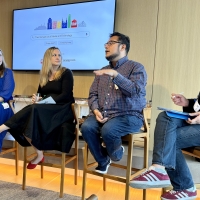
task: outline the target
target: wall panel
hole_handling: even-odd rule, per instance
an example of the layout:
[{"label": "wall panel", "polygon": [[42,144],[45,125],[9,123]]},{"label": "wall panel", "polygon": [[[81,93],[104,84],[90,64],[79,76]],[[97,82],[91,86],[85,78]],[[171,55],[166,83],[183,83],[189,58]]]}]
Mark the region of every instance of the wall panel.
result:
[{"label": "wall panel", "polygon": [[[48,5],[55,5],[57,2],[57,0],[36,0],[32,1],[26,0],[1,0],[0,3],[0,22],[2,29],[1,27],[0,36],[0,48],[4,51],[5,57],[5,59],[7,63],[10,68],[12,67],[12,13],[14,9],[28,8],[31,7],[38,7]],[[14,93],[15,94],[24,94],[29,95],[35,92],[36,92],[38,85],[38,73],[34,72],[21,72],[17,71],[19,72],[14,72],[15,81],[16,83],[16,87]],[[22,63],[23,65],[23,61],[22,59]]]},{"label": "wall panel", "polygon": [[[153,78],[153,74],[155,46],[156,19],[157,15],[157,4],[158,0],[117,0],[116,21],[116,26],[115,30],[126,34],[130,36],[131,42],[131,49],[129,54],[129,58],[142,63],[145,67],[147,71],[148,75],[147,99],[151,99],[151,89]],[[1,0],[0,13],[0,23],[3,28],[0,32],[0,47],[5,51],[5,57],[9,67],[11,67],[12,61],[12,10],[15,9],[44,6],[86,1],[88,0],[36,0],[32,1],[28,0]],[[35,92],[37,88],[38,84],[38,72],[14,72],[16,84],[15,94],[31,94]],[[74,87],[74,95],[78,97],[87,97],[88,95],[89,88],[94,78],[94,74],[90,71],[86,72],[78,72],[74,71],[74,78],[75,82]],[[88,57],[89,60],[89,54]]]},{"label": "wall panel", "polygon": [[[147,99],[149,100],[153,97],[153,106],[151,122],[151,149],[153,145],[153,133],[156,118],[159,113],[155,107],[162,106],[178,109],[171,101],[170,96],[171,92],[184,92],[185,96],[190,97],[195,97],[199,91],[197,87],[200,83],[200,79],[198,78],[199,72],[200,58],[198,55],[200,51],[200,39],[199,35],[200,29],[199,23],[200,15],[200,0],[142,0],[117,0],[116,21],[115,30],[129,35],[131,40],[131,48],[129,54],[129,58],[142,63],[145,67],[148,74]],[[11,67],[12,61],[12,10],[22,8],[43,6],[77,2],[82,0],[36,0],[32,1],[28,0],[0,0],[0,22],[1,26],[0,37],[0,48],[3,49],[8,66]],[[15,94],[31,94],[37,90],[38,82],[38,72],[14,72],[16,84]],[[94,78],[93,72],[78,72],[74,71],[74,78],[75,82],[74,89],[74,95],[77,97],[88,97],[89,88]],[[152,91],[152,84],[153,86],[153,94]],[[158,16],[158,25],[157,23]]]},{"label": "wall panel", "polygon": [[144,0],[118,0],[117,8],[116,25],[116,30],[124,33],[130,36],[131,42],[131,46],[129,56],[130,59],[137,61],[141,63],[145,66],[148,75],[147,94],[147,100],[150,100],[152,97],[152,86],[153,80],[154,62],[155,50],[156,34],[157,18],[158,4],[158,0],[150,0],[152,1]]},{"label": "wall panel", "polygon": [[171,93],[173,92],[177,93],[184,92],[184,95],[189,98],[194,97],[198,94],[200,82],[199,76],[200,72],[200,58],[199,54],[200,50],[200,35],[199,37],[200,29],[199,23],[200,15],[200,0],[159,0],[158,34],[156,49],[155,76],[153,87],[153,105],[151,125],[151,149],[153,146],[153,134],[156,118],[159,112],[156,108],[160,106],[181,110],[182,108],[173,104],[171,100]]}]

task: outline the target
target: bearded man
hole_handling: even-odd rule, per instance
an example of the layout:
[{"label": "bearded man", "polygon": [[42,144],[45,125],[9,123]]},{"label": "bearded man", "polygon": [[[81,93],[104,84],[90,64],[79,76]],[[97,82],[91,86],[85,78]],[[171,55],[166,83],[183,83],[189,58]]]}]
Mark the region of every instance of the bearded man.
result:
[{"label": "bearded man", "polygon": [[109,65],[104,67],[100,70],[94,71],[95,77],[90,89],[89,94],[88,102],[90,109],[89,117],[85,120],[81,127],[82,135],[95,159],[99,163],[95,170],[96,171],[103,174],[107,173],[111,161],[118,161],[122,158],[124,151],[121,138],[123,136],[134,132],[138,132],[143,124],[143,118],[142,111],[146,104],[146,98],[145,100],[146,92],[145,88],[147,81],[147,74],[142,64],[128,59],[127,55],[130,48],[130,41],[129,37],[116,31],[110,35],[110,39],[105,45],[105,50],[106,58],[109,62]]}]

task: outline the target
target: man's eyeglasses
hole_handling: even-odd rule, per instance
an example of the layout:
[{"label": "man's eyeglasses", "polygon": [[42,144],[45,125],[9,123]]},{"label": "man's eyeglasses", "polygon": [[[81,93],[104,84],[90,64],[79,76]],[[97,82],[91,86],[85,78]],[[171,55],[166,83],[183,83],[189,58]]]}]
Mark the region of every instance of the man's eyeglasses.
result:
[{"label": "man's eyeglasses", "polygon": [[112,40],[104,44],[105,48],[107,46],[105,45],[110,46],[114,44],[117,43],[123,44],[119,41],[112,41]]}]

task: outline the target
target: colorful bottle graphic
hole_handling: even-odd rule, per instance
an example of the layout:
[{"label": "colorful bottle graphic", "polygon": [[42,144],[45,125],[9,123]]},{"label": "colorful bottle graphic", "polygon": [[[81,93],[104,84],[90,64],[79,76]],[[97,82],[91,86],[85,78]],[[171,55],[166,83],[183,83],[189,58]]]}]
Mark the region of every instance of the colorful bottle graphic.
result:
[{"label": "colorful bottle graphic", "polygon": [[71,28],[77,28],[77,20],[73,19],[75,20],[72,20]]},{"label": "colorful bottle graphic", "polygon": [[65,23],[62,19],[62,28],[67,28],[67,18]]},{"label": "colorful bottle graphic", "polygon": [[68,18],[68,28],[71,28],[71,15],[69,13]]},{"label": "colorful bottle graphic", "polygon": [[47,25],[47,29],[52,29],[52,19],[50,18],[49,17]]},{"label": "colorful bottle graphic", "polygon": [[75,19],[74,18],[71,22],[71,14],[69,14],[67,18],[65,19],[67,20],[57,21],[53,21],[52,18],[49,18],[47,22],[47,27],[44,25],[46,24],[42,25],[41,25],[35,28],[34,30],[38,30],[53,29],[71,28],[84,27],[86,27],[86,24],[83,20],[82,22],[78,24],[78,21]]},{"label": "colorful bottle graphic", "polygon": [[57,21],[57,29],[60,29],[61,27],[61,21]]},{"label": "colorful bottle graphic", "polygon": [[52,28],[52,29],[56,29],[57,27],[57,21],[53,21]]}]

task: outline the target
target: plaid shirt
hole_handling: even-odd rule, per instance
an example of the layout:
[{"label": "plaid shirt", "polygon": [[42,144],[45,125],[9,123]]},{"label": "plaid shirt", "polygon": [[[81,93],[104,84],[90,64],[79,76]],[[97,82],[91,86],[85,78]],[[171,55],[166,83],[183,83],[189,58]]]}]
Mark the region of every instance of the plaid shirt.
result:
[{"label": "plaid shirt", "polygon": [[145,70],[143,66],[139,63],[130,60],[125,56],[119,60],[114,68],[113,68],[111,63],[107,66],[101,69],[113,69],[117,71],[118,75],[114,78],[107,75],[96,76],[91,86],[88,101],[90,109],[91,110],[90,115],[93,115],[93,110],[98,109],[102,113],[103,117],[108,117],[109,119],[117,116],[124,115],[135,115],[143,119],[142,112],[143,109],[146,105],[146,100],[145,98],[146,92],[145,88],[147,80],[147,75]]}]

